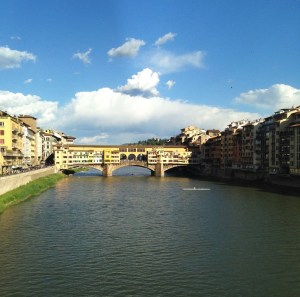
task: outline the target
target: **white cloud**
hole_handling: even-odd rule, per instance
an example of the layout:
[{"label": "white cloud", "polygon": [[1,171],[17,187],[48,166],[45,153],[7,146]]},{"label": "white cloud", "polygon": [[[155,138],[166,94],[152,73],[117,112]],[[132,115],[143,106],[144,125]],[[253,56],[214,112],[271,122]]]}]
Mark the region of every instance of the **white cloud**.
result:
[{"label": "white cloud", "polygon": [[[149,97],[126,94],[109,88],[103,88],[96,91],[76,93],[72,101],[60,112],[61,126],[65,130],[73,129],[76,137],[82,133],[89,133],[89,137],[98,136],[99,132],[107,134],[108,138],[92,138],[90,139],[104,143],[120,143],[136,141],[136,135],[139,135],[140,139],[145,139],[143,136],[151,135],[151,137],[169,137],[178,134],[181,128],[185,127],[192,124],[204,129],[224,129],[230,122],[245,119],[255,119],[260,118],[259,113],[239,112],[232,109],[216,107],[204,105],[191,104],[180,100],[172,100],[153,95]],[[141,77],[138,73],[136,77]],[[89,141],[88,138],[83,141]]]},{"label": "white cloud", "polygon": [[261,117],[261,113],[241,112],[233,109],[190,103],[180,100],[173,100],[159,96],[155,91],[159,83],[159,75],[150,69],[145,69],[130,78],[126,85],[129,91],[135,89],[142,90],[139,95],[134,95],[109,88],[104,88],[94,91],[76,93],[66,106],[59,108],[57,102],[44,100],[37,96],[5,91],[0,91],[0,110],[5,110],[11,114],[30,114],[38,118],[38,125],[45,128],[49,127],[60,130],[77,138],[75,142],[86,144],[121,144],[154,137],[166,138],[178,134],[181,128],[191,125],[204,129],[218,129],[222,130],[231,122],[246,119],[253,120]]},{"label": "white cloud", "polygon": [[25,51],[21,51],[13,50],[7,47],[0,47],[0,69],[7,69],[18,68],[20,67],[22,62],[28,61],[32,61],[35,62],[36,58],[34,55]]},{"label": "white cloud", "polygon": [[10,39],[12,40],[16,40],[20,41],[21,39],[22,38],[16,35],[15,36],[11,36]]},{"label": "white cloud", "polygon": [[132,76],[132,78],[127,80],[127,84],[124,86],[117,88],[117,91],[127,94],[130,94],[134,96],[138,95],[146,97],[157,96],[159,93],[156,88],[159,82],[159,73],[155,72],[148,68],[147,68],[139,72],[135,75]]},{"label": "white cloud", "polygon": [[48,78],[49,79],[45,79],[47,80],[45,81],[50,83],[54,80],[52,78]]},{"label": "white cloud", "polygon": [[149,61],[151,66],[157,71],[161,73],[166,73],[177,72],[185,69],[189,67],[200,68],[204,67],[203,61],[205,54],[204,52],[198,51],[187,53],[180,55],[176,55],[170,52],[159,49],[149,57]]},{"label": "white cloud", "polygon": [[241,94],[235,98],[235,102],[237,103],[250,105],[258,109],[262,109],[266,112],[270,112],[271,113],[279,109],[286,108],[291,108],[292,106],[296,106],[300,105],[300,90],[284,84],[276,84],[266,89],[261,89],[251,90],[247,92]]},{"label": "white cloud", "polygon": [[53,121],[55,123],[58,106],[57,102],[42,100],[39,96],[31,95],[25,95],[21,93],[15,93],[7,91],[0,91],[0,110],[4,110],[13,115],[26,114],[32,115],[38,118],[38,124],[42,127],[46,125],[52,125]]},{"label": "white cloud", "polygon": [[31,78],[27,79],[24,81],[24,84],[29,84],[34,80]]},{"label": "white cloud", "polygon": [[110,49],[107,53],[110,58],[119,57],[134,57],[137,55],[140,48],[140,47],[145,45],[146,43],[142,40],[132,38],[128,38],[126,42],[124,44],[119,47]]},{"label": "white cloud", "polygon": [[160,46],[160,45],[164,44],[169,41],[173,41],[174,39],[177,34],[170,32],[161,37],[156,40],[155,44],[156,46]]},{"label": "white cloud", "polygon": [[174,86],[176,82],[172,80],[168,80],[166,83],[166,86],[169,88],[167,89],[172,89]]},{"label": "white cloud", "polygon": [[108,137],[108,134],[104,133],[103,133],[99,135],[95,135],[90,137],[84,137],[77,139],[77,143],[78,142],[82,144],[96,144],[105,142]]},{"label": "white cloud", "polygon": [[90,56],[89,56],[92,51],[92,49],[90,48],[85,52],[80,53],[80,52],[73,54],[73,58],[76,59],[80,60],[81,61],[85,64],[90,64],[91,62]]}]

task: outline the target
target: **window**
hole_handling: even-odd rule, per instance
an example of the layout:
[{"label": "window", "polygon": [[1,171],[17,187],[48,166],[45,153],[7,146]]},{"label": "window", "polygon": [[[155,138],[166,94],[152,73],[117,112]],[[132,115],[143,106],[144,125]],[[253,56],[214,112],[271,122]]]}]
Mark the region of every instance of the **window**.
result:
[{"label": "window", "polygon": [[0,135],[4,135],[4,130],[0,130]]},{"label": "window", "polygon": [[4,142],[5,144],[4,139],[0,139],[0,144],[4,144]]},{"label": "window", "polygon": [[0,126],[4,127],[2,126],[4,126],[4,122],[0,122]]}]

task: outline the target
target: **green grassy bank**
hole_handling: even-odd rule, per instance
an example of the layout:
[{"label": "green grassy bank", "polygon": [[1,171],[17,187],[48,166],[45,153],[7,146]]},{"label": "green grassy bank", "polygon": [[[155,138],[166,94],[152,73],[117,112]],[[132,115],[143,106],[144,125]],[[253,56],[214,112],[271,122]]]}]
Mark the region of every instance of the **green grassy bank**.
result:
[{"label": "green grassy bank", "polygon": [[10,206],[14,205],[23,201],[33,196],[37,195],[51,187],[53,187],[57,182],[65,177],[65,175],[61,174],[51,174],[51,175],[43,177],[28,183],[28,184],[19,187],[2,195],[0,195],[0,214],[7,208]]}]

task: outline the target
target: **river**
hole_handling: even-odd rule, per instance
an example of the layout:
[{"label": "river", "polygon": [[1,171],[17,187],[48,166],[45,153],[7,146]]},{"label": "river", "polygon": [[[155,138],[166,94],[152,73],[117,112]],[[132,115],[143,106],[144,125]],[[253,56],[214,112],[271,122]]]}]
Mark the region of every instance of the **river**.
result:
[{"label": "river", "polygon": [[[148,171],[138,168],[119,169],[113,177],[105,178],[92,172],[80,173],[62,180],[56,186],[40,195],[8,209],[0,217],[0,296],[96,296],[154,296],[255,297],[300,297],[300,197],[272,193],[257,189],[181,177],[169,177],[159,178],[150,176]],[[182,190],[195,187],[199,190]]]}]

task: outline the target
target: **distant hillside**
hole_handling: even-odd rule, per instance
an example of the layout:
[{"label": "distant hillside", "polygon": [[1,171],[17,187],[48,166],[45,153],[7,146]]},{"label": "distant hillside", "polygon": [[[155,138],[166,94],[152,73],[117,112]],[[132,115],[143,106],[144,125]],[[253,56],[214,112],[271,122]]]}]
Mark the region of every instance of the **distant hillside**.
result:
[{"label": "distant hillside", "polygon": [[168,143],[169,141],[169,139],[162,139],[156,138],[152,138],[150,139],[138,141],[137,143],[126,143],[126,145],[164,145]]}]

